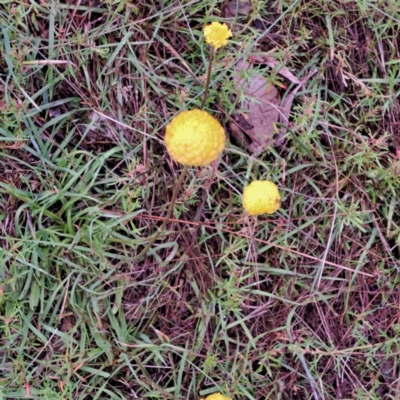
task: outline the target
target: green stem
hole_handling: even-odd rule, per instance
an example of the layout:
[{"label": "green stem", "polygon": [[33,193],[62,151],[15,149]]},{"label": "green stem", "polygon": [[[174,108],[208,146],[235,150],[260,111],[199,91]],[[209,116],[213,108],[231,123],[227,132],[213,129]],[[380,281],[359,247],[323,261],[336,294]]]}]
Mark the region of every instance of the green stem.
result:
[{"label": "green stem", "polygon": [[212,68],[212,64],[214,56],[214,49],[215,48],[211,47],[209,63],[207,73],[205,88],[204,96],[201,104],[200,109],[203,109],[205,105],[206,99],[207,99],[210,81],[211,74]]},{"label": "green stem", "polygon": [[168,209],[167,214],[162,224],[158,229],[154,236],[150,238],[148,243],[139,254],[134,257],[132,261],[138,261],[141,257],[145,256],[148,251],[161,234],[169,221],[172,214],[173,210],[178,194],[188,170],[189,166],[184,166],[184,167],[175,186],[170,204]]}]

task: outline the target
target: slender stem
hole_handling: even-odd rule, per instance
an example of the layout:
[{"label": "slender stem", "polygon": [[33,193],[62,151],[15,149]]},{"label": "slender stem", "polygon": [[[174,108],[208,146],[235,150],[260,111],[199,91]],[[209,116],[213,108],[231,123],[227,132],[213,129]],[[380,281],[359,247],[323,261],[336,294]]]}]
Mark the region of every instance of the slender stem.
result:
[{"label": "slender stem", "polygon": [[[168,209],[167,214],[162,224],[158,229],[156,233],[150,238],[147,244],[140,253],[133,258],[133,261],[137,261],[147,254],[148,251],[159,237],[163,231],[172,215],[174,206],[180,189],[188,171],[188,166],[184,166],[182,171],[176,184],[175,185],[171,201]],[[206,80],[204,96],[201,104],[200,109],[204,108],[205,104],[208,94],[209,87],[212,68],[212,64],[214,56],[214,48],[212,47],[210,52],[210,56]]]},{"label": "slender stem", "polygon": [[205,105],[206,99],[207,99],[210,81],[211,74],[212,68],[212,64],[214,56],[214,47],[211,47],[209,63],[207,73],[205,88],[204,96],[201,104],[200,109],[203,109]]},{"label": "slender stem", "polygon": [[[209,87],[212,68],[212,64],[215,53],[215,51],[214,47],[211,47],[209,63],[207,73],[206,82],[205,86],[206,84],[204,95],[200,108],[202,110],[205,105],[205,104],[208,94]],[[202,202],[200,206],[197,211],[195,219],[196,222],[200,221],[201,217],[201,213],[204,207],[205,201],[206,201],[207,191],[209,188],[203,190]],[[197,228],[196,226],[192,235],[192,242],[191,247],[193,246],[194,242],[195,236],[199,227],[197,224]]]},{"label": "slender stem", "polygon": [[153,237],[149,238],[149,242],[147,244],[140,253],[133,258],[133,261],[138,261],[141,257],[145,256],[148,251],[161,234],[169,221],[172,214],[173,210],[178,194],[183,182],[188,170],[188,166],[184,166],[184,167],[174,188],[172,198],[167,211],[167,214],[162,224],[154,235]]}]

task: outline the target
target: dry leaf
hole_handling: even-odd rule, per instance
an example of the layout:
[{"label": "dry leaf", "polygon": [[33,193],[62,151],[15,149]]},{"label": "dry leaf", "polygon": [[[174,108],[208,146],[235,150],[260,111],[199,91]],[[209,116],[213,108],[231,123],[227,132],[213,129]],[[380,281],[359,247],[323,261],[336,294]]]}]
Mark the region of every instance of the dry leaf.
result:
[{"label": "dry leaf", "polygon": [[223,10],[223,14],[225,18],[229,19],[233,19],[239,17],[248,17],[251,12],[251,2],[247,0],[231,0],[233,1],[229,1],[224,7]]},{"label": "dry leaf", "polygon": [[[298,86],[286,95],[282,101],[281,106],[281,113],[279,121],[282,123],[287,124],[293,101],[296,94],[300,89],[309,79],[312,76],[318,71],[315,69],[309,74],[304,78],[300,80],[290,72],[288,68],[282,67],[276,72],[289,80],[294,83],[298,85]],[[259,55],[254,61],[268,65],[271,68],[276,68],[280,63],[275,57],[268,55]]]},{"label": "dry leaf", "polygon": [[[251,74],[248,80],[242,77],[241,71],[244,69],[248,70],[250,67],[248,63],[239,60],[237,67],[238,74],[233,78],[235,90],[243,91],[243,97],[247,99],[240,105],[240,110],[238,123],[231,125],[232,133],[241,136],[237,139],[246,143],[250,151],[255,156],[259,155],[265,147],[273,141],[273,136],[277,133],[275,125],[275,122],[279,121],[280,115],[280,96],[278,91],[275,86],[268,82],[266,78],[259,73]],[[249,144],[237,129],[239,125],[251,140]],[[246,124],[243,124],[244,117]]]},{"label": "dry leaf", "polygon": [[[246,146],[255,158],[270,144],[280,144],[286,131],[284,128],[278,130],[275,124],[277,122],[288,125],[292,104],[295,96],[308,80],[312,76],[317,72],[316,68],[312,71],[304,78],[301,81],[297,78],[285,68],[281,68],[279,73],[295,83],[298,83],[296,87],[286,95],[282,101],[278,91],[262,74],[258,73],[251,74],[250,68],[250,64],[239,60],[236,68],[238,73],[233,79],[236,91],[243,91],[243,96],[247,99],[239,105],[239,110],[234,116],[235,122],[230,123],[231,132],[239,141]],[[266,58],[264,55],[262,62],[266,63],[272,67],[277,65],[278,61],[273,57]],[[243,78],[242,69],[248,70],[249,79]],[[252,141],[249,144],[247,137]]]},{"label": "dry leaf", "polygon": [[[230,24],[233,32],[239,31],[244,28],[245,29],[251,27],[260,31],[263,35],[266,27],[264,22],[262,19],[256,18],[257,12],[252,12],[257,10],[253,1],[249,0],[230,0],[232,1],[225,2],[222,11],[222,15]],[[246,25],[242,24],[246,23]]]},{"label": "dry leaf", "polygon": [[72,330],[72,329],[75,325],[75,317],[73,316],[66,316],[63,320],[62,327],[61,325],[60,331],[63,332],[68,332]]}]

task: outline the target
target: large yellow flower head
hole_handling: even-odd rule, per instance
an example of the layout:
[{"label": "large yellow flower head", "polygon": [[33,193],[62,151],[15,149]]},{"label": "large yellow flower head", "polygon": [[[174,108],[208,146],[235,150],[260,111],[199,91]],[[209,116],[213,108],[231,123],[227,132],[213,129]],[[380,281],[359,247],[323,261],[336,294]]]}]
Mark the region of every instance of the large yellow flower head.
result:
[{"label": "large yellow flower head", "polygon": [[206,166],[216,160],[225,147],[225,132],[218,120],[205,111],[197,109],[188,111],[184,111],[175,116],[166,127],[165,141],[168,153],[176,161],[188,166]]},{"label": "large yellow flower head", "polygon": [[231,399],[226,397],[220,393],[215,393],[213,394],[212,394],[208,396],[207,396],[205,400],[231,400]]},{"label": "large yellow flower head", "polygon": [[227,44],[229,38],[232,37],[232,33],[226,24],[214,21],[210,24],[204,27],[204,34],[206,42],[211,45],[217,50],[223,46]]},{"label": "large yellow flower head", "polygon": [[272,214],[278,210],[280,206],[280,202],[281,198],[277,186],[273,182],[269,181],[256,181],[251,182],[244,190],[243,195],[243,207],[245,208],[249,215]]}]

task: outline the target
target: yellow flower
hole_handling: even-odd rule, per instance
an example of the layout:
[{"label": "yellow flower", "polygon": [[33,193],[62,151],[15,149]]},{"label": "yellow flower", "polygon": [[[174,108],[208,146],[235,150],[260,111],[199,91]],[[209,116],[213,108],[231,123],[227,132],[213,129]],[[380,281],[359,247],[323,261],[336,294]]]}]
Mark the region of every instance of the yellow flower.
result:
[{"label": "yellow flower", "polygon": [[198,166],[206,166],[216,160],[225,147],[225,132],[218,120],[205,111],[197,109],[187,111],[183,111],[173,118],[166,128],[165,141],[168,153],[176,161],[185,165]]},{"label": "yellow flower", "polygon": [[229,38],[232,37],[232,32],[225,23],[215,22],[215,21],[210,24],[204,27],[204,34],[206,42],[211,45],[217,50],[221,47],[227,44]]},{"label": "yellow flower", "polygon": [[243,198],[243,207],[245,208],[249,215],[272,214],[278,210],[280,206],[280,202],[281,198],[277,186],[273,182],[269,181],[253,181],[244,189]]},{"label": "yellow flower", "polygon": [[220,393],[215,393],[213,394],[212,394],[208,396],[207,396],[205,400],[231,400],[231,399],[226,397]]}]

